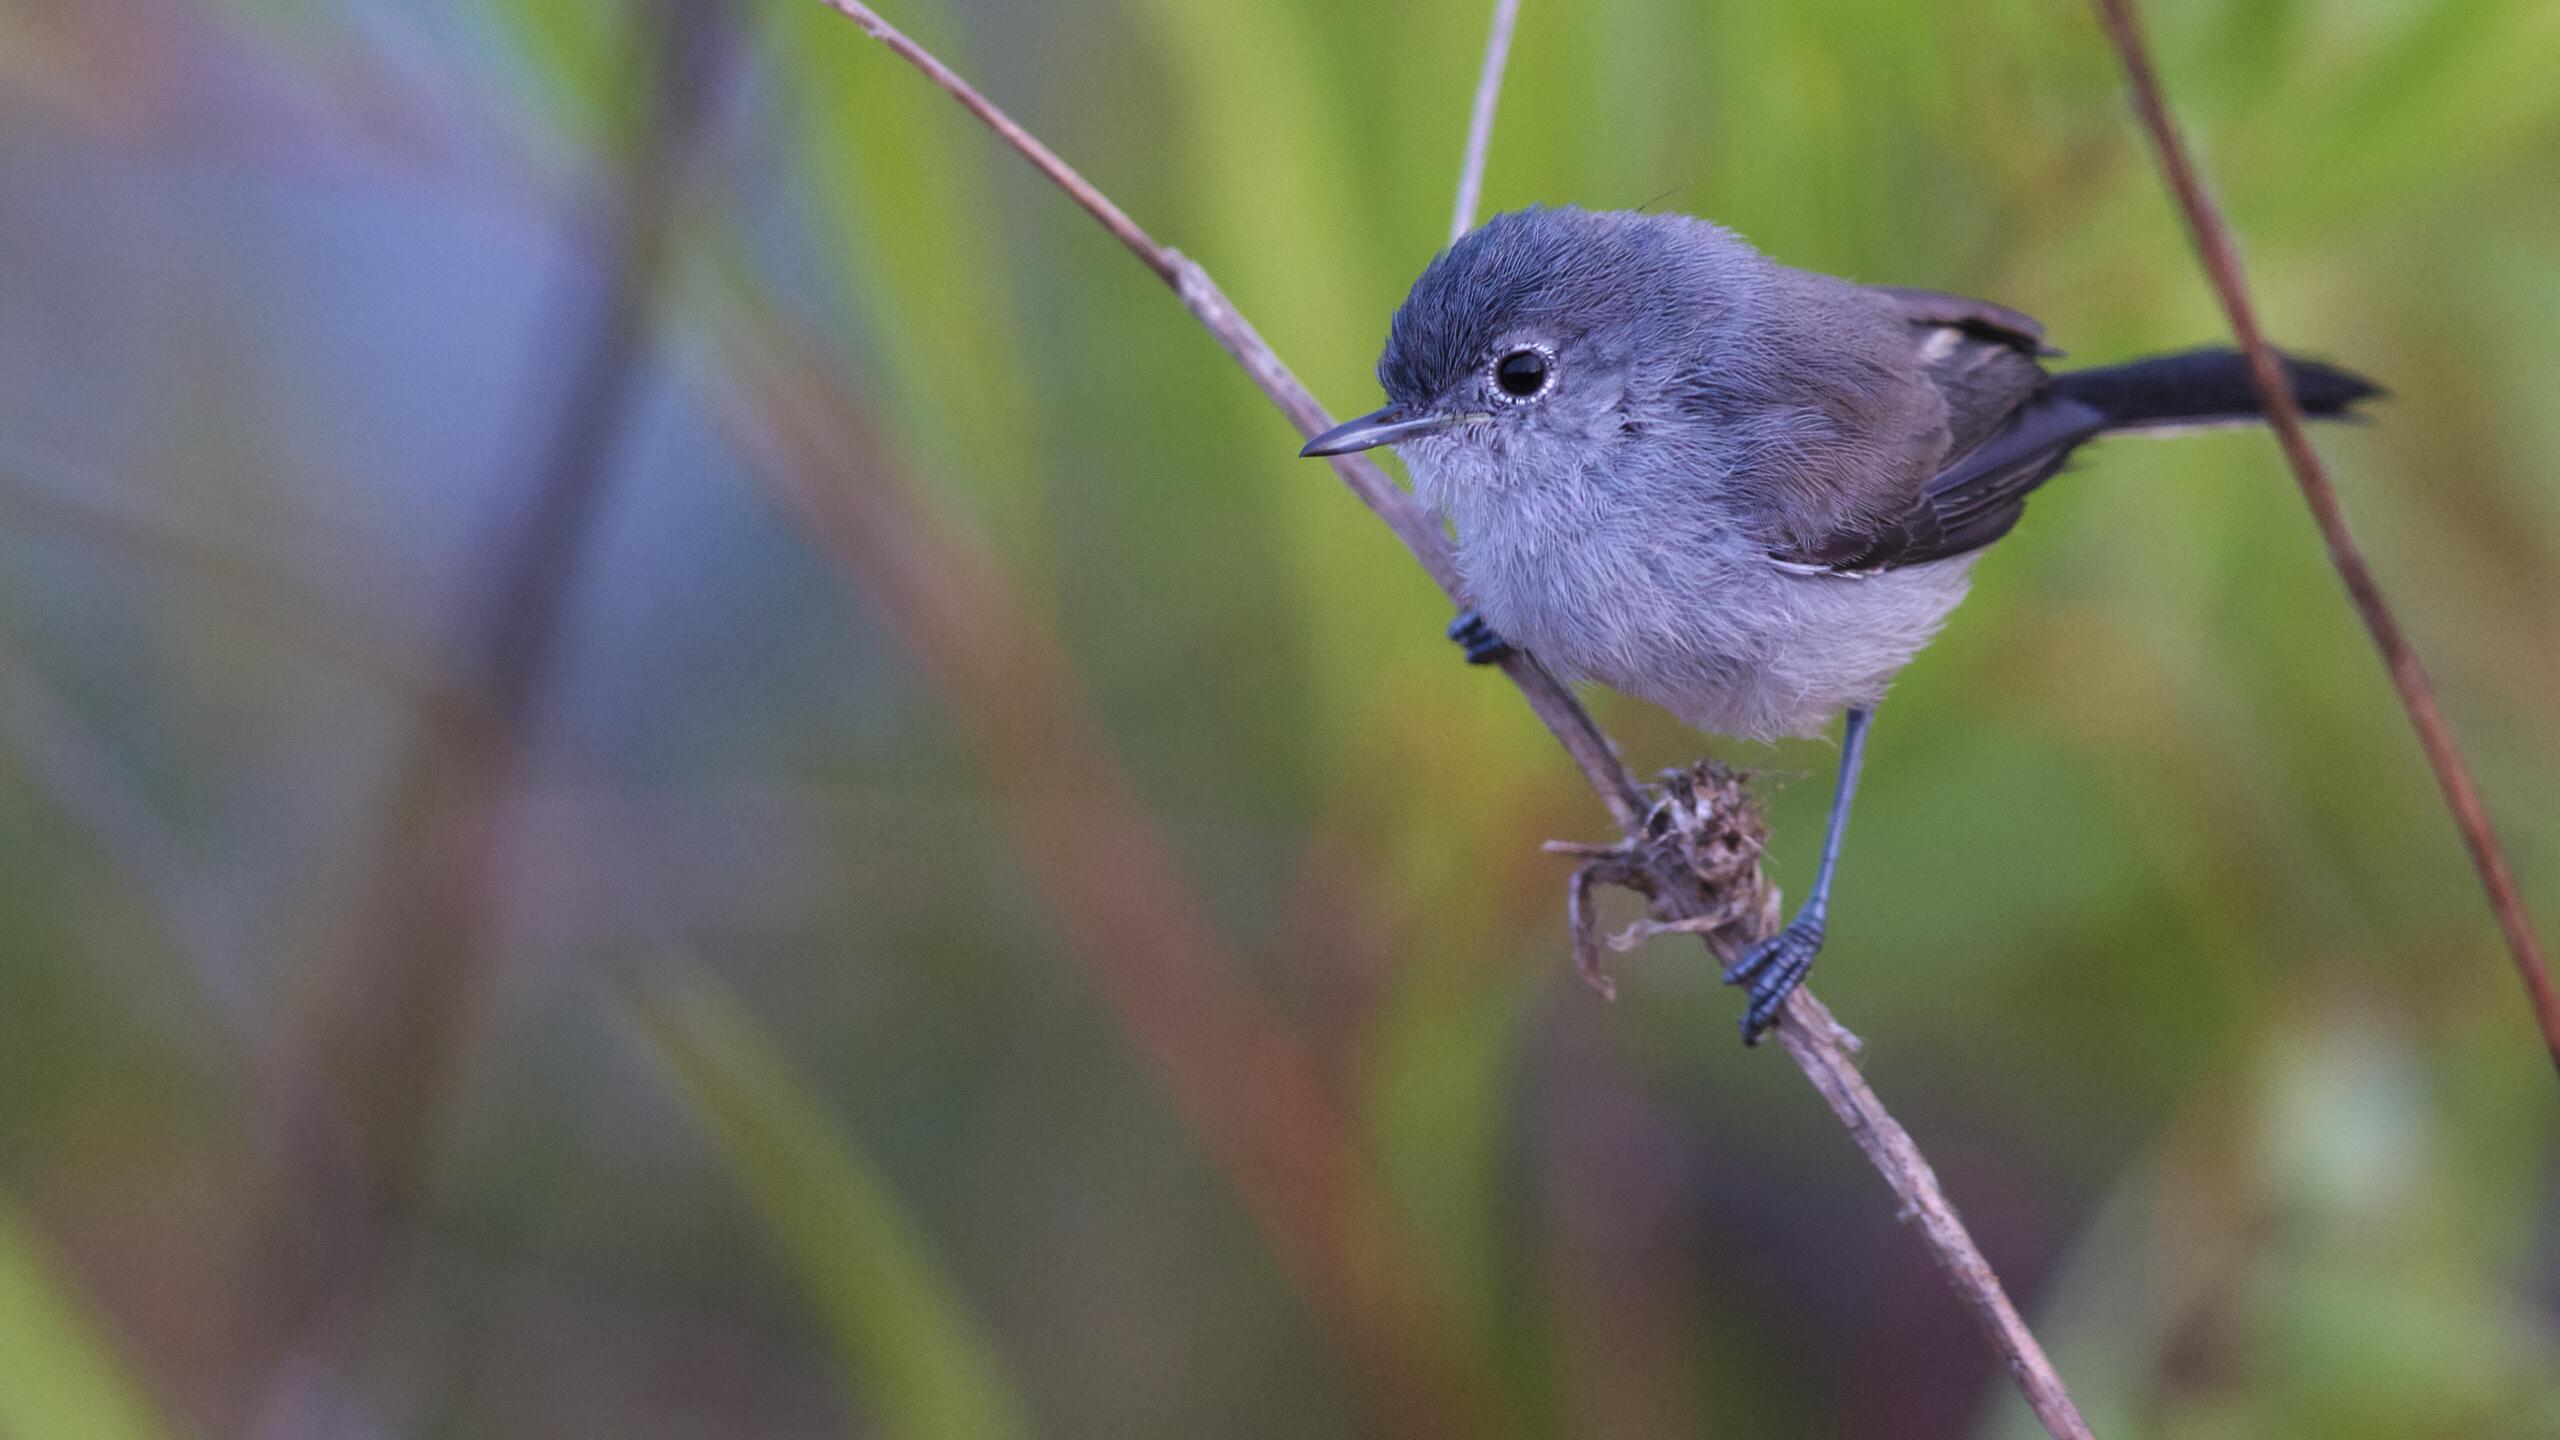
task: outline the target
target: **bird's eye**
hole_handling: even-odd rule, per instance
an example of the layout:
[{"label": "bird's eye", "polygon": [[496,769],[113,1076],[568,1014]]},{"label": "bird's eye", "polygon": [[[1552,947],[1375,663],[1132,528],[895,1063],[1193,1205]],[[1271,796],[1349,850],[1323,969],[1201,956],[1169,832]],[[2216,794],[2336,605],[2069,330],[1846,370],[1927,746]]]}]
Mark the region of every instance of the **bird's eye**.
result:
[{"label": "bird's eye", "polygon": [[1494,365],[1493,376],[1496,386],[1505,394],[1516,399],[1532,398],[1542,392],[1549,382],[1553,367],[1547,355],[1535,348],[1521,348],[1505,355]]}]

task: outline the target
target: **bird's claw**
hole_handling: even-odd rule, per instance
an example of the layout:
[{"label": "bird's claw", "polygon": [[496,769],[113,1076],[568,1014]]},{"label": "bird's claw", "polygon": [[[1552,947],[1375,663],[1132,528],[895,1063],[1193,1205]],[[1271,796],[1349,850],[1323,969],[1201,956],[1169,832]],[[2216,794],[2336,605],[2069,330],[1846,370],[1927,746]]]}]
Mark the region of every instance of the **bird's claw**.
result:
[{"label": "bird's claw", "polygon": [[1502,663],[1513,651],[1513,646],[1490,626],[1472,608],[1458,614],[1448,629],[1449,638],[1461,645],[1468,663],[1475,665],[1494,665]]},{"label": "bird's claw", "polygon": [[1801,983],[1825,941],[1825,916],[1817,910],[1798,913],[1779,933],[1750,947],[1724,972],[1724,983],[1747,985],[1748,1005],[1740,1026],[1745,1046],[1756,1045],[1761,1035],[1774,1023],[1786,999]]}]

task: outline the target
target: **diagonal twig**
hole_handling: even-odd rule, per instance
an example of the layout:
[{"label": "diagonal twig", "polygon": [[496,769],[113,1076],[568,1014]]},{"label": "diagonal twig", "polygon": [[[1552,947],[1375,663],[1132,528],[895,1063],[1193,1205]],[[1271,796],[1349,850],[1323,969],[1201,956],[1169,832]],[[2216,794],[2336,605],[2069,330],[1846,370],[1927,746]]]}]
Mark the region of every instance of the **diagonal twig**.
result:
[{"label": "diagonal twig", "polygon": [[2100,20],[2127,74],[2131,99],[2214,290],[2247,359],[2250,379],[2353,605],[2373,640],[2477,871],[2556,1068],[2560,1066],[2560,1000],[2516,879],[2471,771],[2442,714],[2430,677],[2388,603],[2350,530],[2324,463],[2307,435],[2301,409],[2259,324],[2230,227],[2208,192],[2191,152],[2167,107],[2133,0],[2094,0]]},{"label": "diagonal twig", "polygon": [[[1811,993],[1799,987],[1783,1010],[1778,1038],[1898,1197],[1951,1286],[1980,1324],[2039,1420],[2056,1440],[2088,1440],[2090,1433],[2052,1366],[1957,1215],[1927,1161],[1856,1070],[1847,1033]],[[949,67],[858,0],[820,0],[926,75],[1055,183],[1174,289],[1182,302],[1304,436],[1329,429],[1332,419],[1198,265],[1155,240],[1109,199]],[[1515,651],[1502,669],[1580,767],[1631,842],[1641,841],[1650,803],[1609,742],[1565,686],[1526,652]],[[1429,574],[1453,600],[1463,600],[1463,584],[1447,539],[1422,506],[1362,455],[1331,459],[1344,483],[1401,538]],[[1674,921],[1712,916],[1719,902],[1692,878],[1668,873],[1652,898],[1658,915]],[[1478,96],[1497,93],[1506,46],[1493,45]],[[1712,949],[1738,949],[1740,936],[1709,936]]]},{"label": "diagonal twig", "polygon": [[1453,244],[1473,228],[1480,203],[1493,126],[1518,16],[1520,0],[1496,0],[1479,78],[1472,105],[1468,137],[1454,204],[1450,240]]},{"label": "diagonal twig", "polygon": [[[994,131],[1174,289],[1185,306],[1302,434],[1311,437],[1330,427],[1333,420],[1202,268],[1175,250],[1158,243],[1094,186],[937,58],[858,0],[820,0],[919,70]],[[1588,777],[1623,829],[1634,824],[1646,806],[1639,786],[1568,689],[1523,651],[1502,666]],[[1464,589],[1449,543],[1425,510],[1368,458],[1355,453],[1330,460],[1347,487],[1391,528],[1444,591],[1455,597]]]}]

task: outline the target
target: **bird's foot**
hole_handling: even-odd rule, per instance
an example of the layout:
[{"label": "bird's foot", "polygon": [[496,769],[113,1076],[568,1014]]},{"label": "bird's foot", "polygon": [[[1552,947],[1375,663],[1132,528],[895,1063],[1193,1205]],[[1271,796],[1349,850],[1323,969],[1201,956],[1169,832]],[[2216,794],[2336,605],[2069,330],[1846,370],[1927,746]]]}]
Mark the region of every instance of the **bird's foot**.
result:
[{"label": "bird's foot", "polygon": [[1490,627],[1476,611],[1468,609],[1458,615],[1447,630],[1449,638],[1461,645],[1468,663],[1475,665],[1496,665],[1501,663],[1513,652],[1513,646]]},{"label": "bird's foot", "polygon": [[1752,946],[1725,971],[1724,983],[1747,985],[1748,1005],[1740,1027],[1745,1045],[1751,1047],[1774,1022],[1787,997],[1800,985],[1825,941],[1825,915],[1810,907],[1796,915],[1779,933]]}]

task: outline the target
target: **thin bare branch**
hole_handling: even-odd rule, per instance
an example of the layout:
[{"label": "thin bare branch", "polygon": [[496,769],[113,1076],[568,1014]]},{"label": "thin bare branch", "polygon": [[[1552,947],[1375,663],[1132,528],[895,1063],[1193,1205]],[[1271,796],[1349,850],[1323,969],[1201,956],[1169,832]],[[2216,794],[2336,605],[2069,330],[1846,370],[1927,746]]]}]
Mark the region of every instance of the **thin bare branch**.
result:
[{"label": "thin bare branch", "polygon": [[2166,104],[2133,0],[2095,0],[2098,16],[2127,74],[2134,109],[2153,147],[2209,279],[2248,362],[2249,376],[2352,603],[2372,638],[2477,871],[2556,1068],[2560,1068],[2560,998],[2515,877],[2466,760],[2444,719],[2432,682],[2384,596],[2347,523],[2324,463],[2308,437],[2299,403],[2287,384],[2279,357],[2260,327],[2232,234]]},{"label": "thin bare branch", "polygon": [[1467,144],[1455,199],[1450,236],[1452,244],[1472,229],[1479,209],[1493,126],[1519,11],[1520,0],[1495,0],[1490,30],[1472,107]]},{"label": "thin bare branch", "polygon": [[1922,1152],[1860,1077],[1850,1058],[1855,1041],[1820,1002],[1800,988],[1790,999],[1779,1039],[1902,1202],[1902,1217],[1917,1227],[1950,1286],[1992,1341],[2030,1408],[2054,1440],[2091,1440],[2091,1433],[2059,1376],[1944,1193]]},{"label": "thin bare branch", "polygon": [[962,104],[1074,200],[1169,284],[1179,284],[1172,251],[1158,244],[1118,206],[939,59],[865,5],[849,0],[821,0],[909,63]]},{"label": "thin bare branch", "polygon": [[[2056,1440],[2088,1440],[2090,1432],[1919,1152],[1859,1075],[1853,1060],[1853,1038],[1801,987],[1789,1000],[1778,1028],[1783,1044],[1895,1192],[1940,1266],[2000,1354],[2034,1412]],[[1183,303],[1303,434],[1312,436],[1331,426],[1331,418],[1198,265],[1156,241],[1099,191],[949,68],[858,0],[821,0],[912,64],[1006,140],[1173,286]],[[1584,772],[1632,844],[1641,845],[1649,800],[1568,689],[1525,652],[1515,652],[1502,668]],[[1395,531],[1441,588],[1463,604],[1462,585],[1448,541],[1423,507],[1362,456],[1332,460],[1347,487]],[[1726,902],[1690,876],[1664,874],[1652,896],[1658,916],[1673,921],[1710,917]],[[1765,905],[1744,926],[1763,933],[1774,926],[1774,905]],[[1721,954],[1737,947],[1733,931],[1706,937]]]}]

